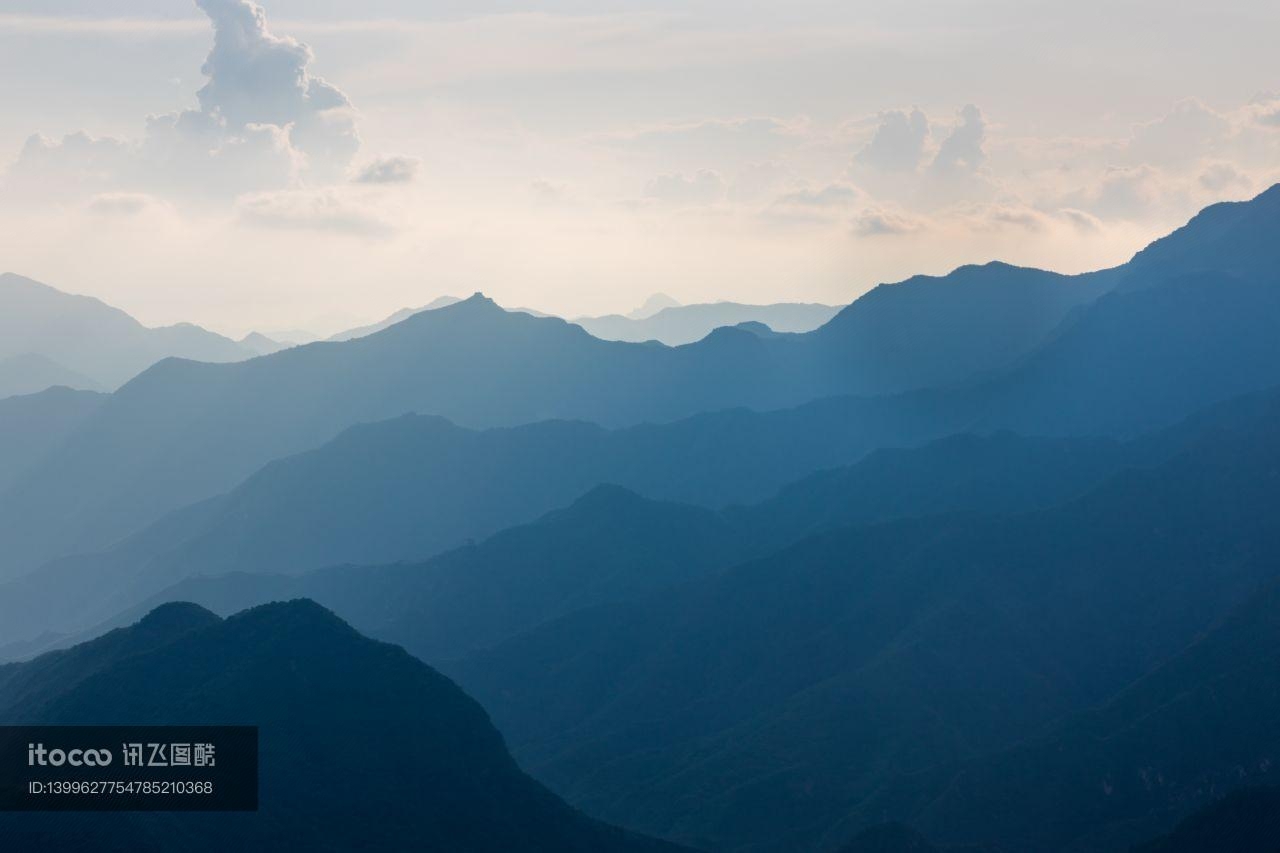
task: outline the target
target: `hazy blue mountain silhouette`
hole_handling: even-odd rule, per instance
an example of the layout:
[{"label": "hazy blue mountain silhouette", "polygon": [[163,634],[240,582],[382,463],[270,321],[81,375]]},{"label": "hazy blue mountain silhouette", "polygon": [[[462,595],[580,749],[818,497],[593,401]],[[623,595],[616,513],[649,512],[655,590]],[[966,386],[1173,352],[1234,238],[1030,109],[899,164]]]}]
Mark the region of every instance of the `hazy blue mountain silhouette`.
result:
[{"label": "hazy blue mountain silhouette", "polygon": [[[1026,439],[1007,433],[957,436],[910,450],[881,450],[850,467],[828,471],[795,484],[757,505],[748,504],[791,476],[867,449],[829,441],[845,418],[857,415],[856,400],[836,400],[778,413],[729,412],[676,424],[609,432],[584,424],[552,422],[507,430],[467,432],[434,418],[409,417],[353,429],[325,448],[271,464],[229,495],[172,514],[110,552],[58,560],[0,589],[0,646],[45,633],[76,633],[130,608],[185,577],[232,574],[236,577],[181,585],[164,593],[164,600],[190,598],[225,613],[287,593],[315,598],[379,637],[392,637],[432,660],[443,651],[386,627],[427,590],[438,563],[457,565],[455,571],[488,578],[487,569],[524,572],[520,548],[496,558],[486,545],[419,566],[376,573],[366,564],[426,556],[572,501],[596,483],[616,483],[654,498],[732,507],[719,513],[683,506],[679,512],[701,524],[697,530],[662,521],[671,509],[616,488],[593,491],[615,500],[578,502],[563,515],[574,519],[572,526],[536,525],[553,555],[580,529],[597,551],[564,553],[545,564],[570,575],[575,561],[608,563],[618,549],[617,533],[634,529],[633,555],[654,555],[645,539],[660,542],[670,561],[686,560],[685,577],[750,556],[767,553],[825,527],[968,509],[998,512],[1042,506],[1075,496],[1124,466],[1151,464],[1177,451],[1207,427],[1190,425],[1156,438],[1127,444],[1093,439]],[[254,579],[245,574],[295,572],[338,563],[362,564],[293,582],[274,577]],[[370,596],[382,621],[365,621],[350,606]],[[723,541],[715,560],[709,560],[699,545],[705,535]],[[508,635],[531,624],[510,612]],[[561,614],[575,601],[565,595],[558,613],[536,612],[538,619]],[[679,578],[645,577],[642,589]],[[504,581],[493,579],[493,595],[504,598]],[[549,586],[565,587],[564,578],[543,577]],[[443,597],[442,610],[467,611]],[[904,431],[884,442],[911,437]],[[635,572],[646,568],[628,557]],[[866,430],[847,433],[865,440]]]},{"label": "hazy blue mountain silhouette", "polygon": [[437,309],[461,302],[461,298],[447,295],[436,298],[420,308],[403,308],[394,312],[378,322],[346,330],[330,336],[326,340],[334,342],[339,342],[367,336],[397,324],[420,312]]},{"label": "hazy blue mountain silhouette", "polygon": [[36,394],[0,399],[0,492],[25,470],[34,465],[47,453],[59,445],[82,421],[106,400],[104,395],[88,391],[78,391],[60,387],[55,387]]},{"label": "hazy blue mountain silhouette", "polygon": [[238,361],[256,354],[231,340],[188,323],[149,329],[122,311],[90,297],[67,294],[23,276],[0,273],[0,361],[16,356],[40,355],[74,375],[80,375],[106,389],[115,388],[162,359],[173,356],[208,361]]},{"label": "hazy blue mountain silhouette", "polygon": [[447,679],[398,648],[365,639],[331,613],[308,601],[268,605],[222,620],[192,605],[171,605],[154,612],[138,624],[69,650],[0,669],[0,717],[49,724],[235,723],[260,725],[261,791],[259,812],[233,816],[195,813],[70,815],[31,813],[5,816],[3,838],[16,849],[64,849],[197,850],[260,849],[320,851],[431,849],[458,851],[656,851],[678,849],[601,825],[568,807],[518,769],[482,709]]},{"label": "hazy blue mountain silhouette", "polygon": [[[1229,426],[1159,466],[1119,474],[1085,496],[1059,507],[1006,517],[942,516],[825,532],[760,560],[647,600],[579,611],[449,669],[489,708],[524,762],[568,799],[609,820],[676,838],[699,839],[718,849],[785,850],[837,845],[869,824],[900,817],[939,842],[992,841],[1020,849],[1031,832],[1063,843],[1074,837],[1063,828],[1088,817],[1055,783],[1048,749],[1014,765],[994,765],[983,784],[959,787],[955,769],[1035,737],[1066,715],[1107,700],[1182,650],[1278,571],[1280,539],[1272,514],[1280,495],[1280,409],[1250,426]],[[1124,756],[1097,738],[1052,753],[1096,798],[1105,796],[1087,754]],[[1225,741],[1218,754],[1207,732],[1184,748],[1186,777],[1239,763],[1244,755]],[[1178,734],[1183,729],[1138,714],[1128,717],[1135,739]],[[1241,713],[1262,724],[1275,718],[1241,700]]]},{"label": "hazy blue mountain silhouette", "polygon": [[319,445],[351,424],[420,411],[443,415],[465,425],[505,424],[556,417],[585,419],[609,425],[678,418],[693,412],[736,406],[780,407],[836,392],[883,393],[912,388],[953,386],[878,403],[890,418],[896,405],[914,413],[927,404],[940,414],[936,437],[967,423],[1028,433],[1129,435],[1175,421],[1201,406],[1280,381],[1274,320],[1280,316],[1280,287],[1209,274],[1089,301],[1126,274],[1126,268],[1074,278],[994,264],[964,268],[943,279],[920,278],[874,290],[809,334],[763,338],[744,329],[720,329],[698,343],[682,347],[604,342],[563,321],[503,311],[480,296],[438,310],[421,312],[378,333],[340,344],[311,344],[238,364],[215,365],[167,360],[127,385],[54,456],[0,498],[0,538],[12,572],[61,554],[104,548],[176,507],[226,491],[270,459]]},{"label": "hazy blue mountain silhouette", "polygon": [[[793,411],[759,415],[742,411],[704,416],[679,424],[608,432],[585,424],[551,423],[473,433],[432,418],[407,417],[354,429],[323,449],[272,464],[228,496],[174,513],[109,552],[59,560],[0,589],[0,655],[28,655],[36,638],[48,648],[106,621],[137,618],[140,603],[191,599],[224,614],[279,597],[311,597],[335,609],[367,633],[403,644],[430,661],[477,645],[480,625],[443,618],[434,640],[399,626],[412,625],[414,604],[430,591],[445,614],[467,612],[433,577],[438,570],[488,578],[494,600],[505,600],[503,572],[516,579],[526,570],[520,550],[467,549],[413,566],[371,570],[369,563],[414,559],[487,534],[486,525],[513,524],[574,499],[597,482],[619,483],[650,497],[729,507],[715,514],[687,506],[680,511],[691,526],[664,528],[664,513],[677,511],[615,489],[595,490],[616,500],[582,504],[548,517],[572,523],[532,525],[544,546],[524,548],[549,556],[521,582],[564,589],[577,561],[613,565],[618,553],[617,531],[634,531],[633,553],[685,564],[685,579],[751,555],[763,555],[826,528],[957,511],[1010,512],[1046,506],[1077,496],[1122,468],[1155,464],[1208,436],[1254,424],[1278,406],[1275,392],[1243,397],[1207,410],[1170,429],[1126,443],[1103,439],[1034,439],[1004,433],[954,436],[909,449],[879,450],[855,464],[809,476],[756,503],[795,463],[816,464],[862,450],[829,441],[855,400],[824,401]],[[554,608],[507,611],[505,636],[583,603],[566,593]],[[358,564],[291,580],[277,575],[338,563]],[[680,578],[661,574],[635,579],[636,590],[648,590]],[[699,543],[729,535],[729,544],[712,560]],[[814,455],[771,454],[794,445],[819,451]],[[645,565],[627,556],[626,568],[643,573]],[[662,545],[659,553],[644,545],[648,538]],[[574,529],[587,535],[574,547]]]},{"label": "hazy blue mountain silhouette", "polygon": [[1204,209],[1185,226],[1152,244],[1137,255],[1126,267],[1121,288],[1128,289],[1146,287],[1154,283],[1204,272],[1219,272],[1247,281],[1274,281],[1280,266],[1280,246],[1273,237],[1280,217],[1280,185],[1275,185],[1250,201],[1218,203]]},{"label": "hazy blue mountain silhouette", "polygon": [[810,303],[782,303],[755,305],[732,302],[663,306],[653,313],[638,318],[625,315],[610,315],[574,318],[572,322],[582,327],[594,336],[607,340],[638,342],[655,340],[671,346],[687,344],[701,340],[717,328],[754,322],[780,333],[809,332],[823,325],[841,311],[841,307]]},{"label": "hazy blue mountain silhouette", "polygon": [[[504,311],[480,295],[437,310],[420,312],[383,331],[342,343],[309,344],[233,365],[166,360],[123,387],[103,410],[18,491],[0,497],[0,517],[11,521],[0,530],[8,559],[25,566],[66,552],[102,548],[173,508],[227,490],[269,460],[321,444],[354,423],[386,419],[412,411],[442,415],[467,426],[504,425],[550,418],[583,419],[609,426],[676,419],[699,412],[743,406],[763,409],[790,406],[833,393],[886,392],[942,383],[1001,366],[1000,361],[1055,325],[1067,309],[1095,297],[1101,286],[1032,271],[997,268],[998,284],[987,290],[975,284],[983,277],[971,270],[957,272],[956,292],[973,290],[973,299],[955,298],[953,320],[937,329],[938,314],[922,306],[947,289],[934,279],[878,289],[831,321],[853,334],[899,322],[903,340],[929,341],[929,347],[915,346],[909,363],[898,364],[897,339],[878,352],[881,336],[850,348],[831,330],[768,339],[743,329],[721,329],[697,343],[680,348],[602,341],[561,320]],[[1024,317],[984,303],[989,299],[1027,307]],[[984,342],[976,347],[967,341],[969,322]],[[985,319],[991,315],[1009,321],[999,333]]]},{"label": "hazy blue mountain silhouette", "polygon": [[99,384],[90,378],[65,367],[44,355],[26,353],[0,359],[0,399],[14,396],[34,394],[53,387],[65,387],[80,390],[101,390]]},{"label": "hazy blue mountain silhouette", "polygon": [[[919,779],[882,792],[883,799],[902,798],[902,787],[917,787],[916,823],[937,838],[1001,838],[1015,850],[1123,850],[1134,842],[1165,830],[1193,809],[1237,787],[1275,783],[1274,760],[1280,741],[1273,722],[1280,709],[1280,587],[1272,582],[1179,653],[1131,685],[1100,708],[1073,715],[1045,735],[998,754],[934,772],[926,783]],[[1236,808],[1256,805],[1254,794],[1235,802],[1208,806],[1208,817],[1195,818],[1174,833],[1185,839],[1217,837],[1217,843],[1186,849],[1220,850],[1271,849],[1254,847],[1266,822],[1243,821],[1235,829],[1238,847],[1221,820]]]}]

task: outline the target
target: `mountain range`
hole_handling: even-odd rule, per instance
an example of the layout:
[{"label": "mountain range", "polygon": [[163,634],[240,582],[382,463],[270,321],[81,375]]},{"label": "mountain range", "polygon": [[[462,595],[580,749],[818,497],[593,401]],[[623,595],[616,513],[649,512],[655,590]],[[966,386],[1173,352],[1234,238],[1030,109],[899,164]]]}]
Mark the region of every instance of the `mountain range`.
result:
[{"label": "mountain range", "polygon": [[[989,843],[1018,850],[1120,849],[1215,790],[1202,777],[1252,767],[1240,779],[1266,779],[1273,752],[1268,740],[1241,736],[1241,750],[1216,752],[1213,732],[1271,719],[1251,691],[1268,689],[1251,662],[1209,699],[1226,717],[1203,719],[1181,765],[1157,743],[1128,764],[1102,765],[1129,759],[1110,734],[1074,746],[1051,742],[1026,760],[1007,759],[1075,713],[1137,687],[1277,576],[1280,541],[1271,518],[1278,487],[1280,409],[1252,422],[1228,420],[1192,448],[1150,468],[1121,471],[1082,496],[1057,506],[1009,515],[947,515],[837,528],[662,595],[580,611],[445,667],[491,711],[526,766],[572,802],[608,820],[717,850],[824,849],[885,818],[903,820],[943,843]],[[1172,681],[1175,692],[1112,723],[1137,738],[1190,736],[1187,723],[1148,728],[1150,710],[1177,698],[1193,682]],[[1147,793],[1124,804],[1105,789],[1107,778]],[[1232,670],[1222,655],[1201,671],[1213,679]],[[1102,821],[1086,796],[1117,807]],[[1167,781],[1160,789],[1143,784],[1156,771]],[[1274,647],[1258,638],[1260,661]],[[1049,814],[1069,815],[1075,824],[1047,820]]]},{"label": "mountain range", "polygon": [[[717,853],[920,851],[1070,853],[1266,847],[1280,741],[1280,528],[1280,186],[1250,201],[1213,206],[1117,268],[1073,276],[993,263],[877,287],[811,331],[786,331],[749,317],[679,345],[605,340],[566,320],[502,309],[481,295],[397,316],[339,339],[284,348],[264,337],[234,345],[267,354],[227,363],[166,357],[110,393],[58,388],[0,399],[0,659],[27,661],[0,666],[0,722],[250,722],[263,727],[263,810],[247,816],[143,815],[6,820],[1,835],[20,849],[243,849],[662,850],[670,841]],[[658,297],[618,324],[633,329],[725,316]],[[113,310],[5,278],[5,286],[72,318]],[[30,346],[8,357],[22,382],[78,367]],[[300,779],[354,779],[355,793],[295,783]],[[389,738],[408,744],[398,758],[379,756]]]},{"label": "mountain range", "polygon": [[[833,394],[891,395],[926,388],[945,425],[965,420],[984,427],[1059,434],[1102,432],[1130,434],[1172,422],[1202,405],[1280,381],[1272,323],[1280,313],[1280,290],[1272,282],[1231,277],[1265,265],[1164,280],[1160,258],[1175,250],[1218,258],[1237,230],[1274,228],[1280,196],[1274,189],[1250,203],[1208,209],[1180,231],[1135,258],[1134,266],[1073,278],[996,264],[963,268],[942,279],[918,278],[874,289],[813,333],[769,338],[741,329],[723,329],[685,347],[604,342],[561,320],[505,312],[481,296],[417,314],[382,331],[346,342],[310,344],[232,365],[165,360],[126,385],[76,430],[59,449],[0,497],[0,534],[10,575],[59,555],[107,547],[175,508],[230,489],[267,461],[324,443],[347,426],[416,411],[440,415],[467,426],[511,425],[549,418],[583,419],[609,426],[668,420],[726,407],[778,408]],[[1125,290],[1098,298],[1122,280]]]},{"label": "mountain range", "polygon": [[329,612],[306,600],[267,605],[223,620],[193,605],[176,604],[155,610],[137,623],[71,649],[0,669],[0,720],[46,725],[251,724],[259,727],[260,807],[245,814],[159,813],[26,813],[5,815],[0,835],[10,849],[189,850],[395,851],[415,847],[482,853],[514,850],[640,853],[681,849],[599,824],[565,805],[518,769],[482,709],[446,678],[397,648],[365,639]]},{"label": "mountain range", "polygon": [[176,357],[212,362],[240,361],[258,353],[231,340],[188,323],[149,329],[122,311],[91,297],[68,294],[11,272],[0,274],[0,397],[39,391],[56,384],[89,390],[113,390],[163,358]]}]

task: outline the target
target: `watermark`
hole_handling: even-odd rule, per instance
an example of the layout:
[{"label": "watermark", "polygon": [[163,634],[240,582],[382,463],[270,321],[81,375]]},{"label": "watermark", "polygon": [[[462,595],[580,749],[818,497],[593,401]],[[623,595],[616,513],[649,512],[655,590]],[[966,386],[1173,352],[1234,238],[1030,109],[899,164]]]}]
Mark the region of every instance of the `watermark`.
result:
[{"label": "watermark", "polygon": [[0,726],[0,811],[256,811],[258,803],[258,728],[241,726]]}]

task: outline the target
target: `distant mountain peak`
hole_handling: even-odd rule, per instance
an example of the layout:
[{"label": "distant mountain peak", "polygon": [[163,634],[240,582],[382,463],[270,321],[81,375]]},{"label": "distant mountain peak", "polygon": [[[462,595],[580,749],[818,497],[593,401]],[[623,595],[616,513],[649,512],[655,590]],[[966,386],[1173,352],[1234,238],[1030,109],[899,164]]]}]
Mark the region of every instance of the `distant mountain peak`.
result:
[{"label": "distant mountain peak", "polygon": [[625,316],[634,320],[644,320],[667,308],[681,307],[681,303],[665,293],[658,292],[648,297],[643,304]]}]

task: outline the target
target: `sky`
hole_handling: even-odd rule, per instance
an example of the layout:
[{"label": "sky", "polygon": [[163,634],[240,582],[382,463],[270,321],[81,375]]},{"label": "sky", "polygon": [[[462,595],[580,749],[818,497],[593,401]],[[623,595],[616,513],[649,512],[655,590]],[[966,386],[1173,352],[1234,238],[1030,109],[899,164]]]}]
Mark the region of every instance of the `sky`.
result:
[{"label": "sky", "polygon": [[120,0],[0,0],[0,268],[111,302],[151,325],[191,321],[228,334],[302,328],[325,334],[445,295],[482,291],[499,302],[573,316],[629,310],[659,290],[685,302],[722,300],[850,302],[874,284],[996,259],[1073,273],[1114,265],[1214,201],[1247,198],[1280,179],[1280,3],[1266,2],[931,0],[816,2],[557,0]]}]

